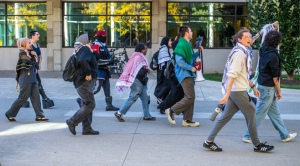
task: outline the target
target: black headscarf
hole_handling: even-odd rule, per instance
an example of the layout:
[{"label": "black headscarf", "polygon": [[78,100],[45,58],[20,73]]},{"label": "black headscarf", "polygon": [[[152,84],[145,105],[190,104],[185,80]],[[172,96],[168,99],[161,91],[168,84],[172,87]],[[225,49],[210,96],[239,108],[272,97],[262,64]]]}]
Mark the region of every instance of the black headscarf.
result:
[{"label": "black headscarf", "polygon": [[169,47],[168,44],[168,43],[170,39],[169,37],[164,37],[161,41],[160,45],[162,46],[165,45],[168,47]]}]

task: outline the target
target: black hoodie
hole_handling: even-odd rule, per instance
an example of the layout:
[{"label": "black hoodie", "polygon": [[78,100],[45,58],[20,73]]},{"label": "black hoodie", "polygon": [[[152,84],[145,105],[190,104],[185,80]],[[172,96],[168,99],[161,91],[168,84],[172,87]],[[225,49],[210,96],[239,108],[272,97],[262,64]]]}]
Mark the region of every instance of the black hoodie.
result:
[{"label": "black hoodie", "polygon": [[259,55],[260,55],[259,63],[259,67],[258,84],[261,85],[270,87],[274,87],[275,85],[273,79],[273,78],[282,76],[281,75],[281,64],[280,57],[278,51],[275,47],[262,45],[262,46],[260,49]]}]

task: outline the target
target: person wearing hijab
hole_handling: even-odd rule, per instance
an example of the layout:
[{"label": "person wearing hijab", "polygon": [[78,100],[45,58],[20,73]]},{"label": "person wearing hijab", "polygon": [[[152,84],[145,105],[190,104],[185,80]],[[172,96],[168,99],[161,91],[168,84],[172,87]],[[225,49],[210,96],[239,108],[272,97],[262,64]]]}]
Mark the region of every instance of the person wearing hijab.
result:
[{"label": "person wearing hijab", "polygon": [[79,68],[79,73],[77,77],[74,82],[74,85],[81,99],[81,103],[80,108],[70,119],[66,120],[66,124],[67,124],[70,131],[73,135],[76,135],[75,127],[82,122],[83,135],[98,135],[99,133],[98,131],[94,131],[91,126],[92,122],[92,113],[96,105],[95,102],[93,90],[96,81],[97,75],[97,62],[100,58],[99,54],[95,51],[92,50],[89,44],[89,39],[88,34],[82,34],[77,40],[74,45],[73,53],[75,53],[77,57],[77,61],[76,63],[78,70]]},{"label": "person wearing hijab", "polygon": [[[166,67],[167,62],[170,60],[171,60],[171,55],[169,49],[170,46],[171,48],[171,39],[168,37],[164,37],[161,42],[161,47],[159,51],[158,58],[158,63],[159,67],[157,70],[157,84],[154,93],[158,101],[158,103],[161,103],[166,97],[169,93],[171,88],[170,80],[165,77],[164,75],[164,71]],[[159,111],[163,114],[164,110]]]},{"label": "person wearing hijab", "polygon": [[46,119],[44,113],[41,108],[41,103],[39,94],[39,90],[36,76],[39,66],[38,59],[37,55],[35,51],[30,51],[32,46],[32,43],[29,38],[22,38],[17,41],[17,45],[20,51],[19,54],[19,58],[16,67],[16,78],[17,84],[16,88],[18,92],[18,84],[20,84],[20,91],[19,96],[14,102],[11,107],[5,114],[5,115],[10,122],[15,122],[17,121],[13,118],[17,116],[17,115],[19,111],[22,106],[28,99],[30,97],[34,110],[36,114],[36,118],[35,121],[38,122],[48,122],[49,120],[50,119]]}]

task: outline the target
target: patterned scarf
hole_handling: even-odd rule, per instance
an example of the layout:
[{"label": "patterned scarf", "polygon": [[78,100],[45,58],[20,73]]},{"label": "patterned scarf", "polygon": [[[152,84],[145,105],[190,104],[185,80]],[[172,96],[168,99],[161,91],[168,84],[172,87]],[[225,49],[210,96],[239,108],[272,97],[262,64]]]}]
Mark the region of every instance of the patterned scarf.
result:
[{"label": "patterned scarf", "polygon": [[238,51],[244,51],[242,52],[246,55],[247,67],[248,74],[247,76],[248,80],[249,80],[251,72],[251,69],[250,71],[252,64],[252,58],[250,52],[245,46],[238,42],[237,42],[236,46],[233,48],[229,54],[225,67],[223,75],[222,84],[222,91],[223,95],[225,95],[227,91],[227,84],[228,78],[227,73],[229,68],[229,64],[231,60],[233,54]]},{"label": "patterned scarf", "polygon": [[170,55],[168,47],[165,45],[163,45],[159,51],[158,60],[158,64],[161,64],[161,67],[164,66],[164,62],[169,61],[170,59]]},{"label": "patterned scarf", "polygon": [[134,52],[132,56],[131,56],[124,69],[122,74],[119,78],[116,84],[116,87],[115,87],[119,94],[121,95],[131,86],[135,79],[140,69],[144,66],[146,66],[146,68],[150,68],[149,67],[147,60],[143,54],[139,52]]}]

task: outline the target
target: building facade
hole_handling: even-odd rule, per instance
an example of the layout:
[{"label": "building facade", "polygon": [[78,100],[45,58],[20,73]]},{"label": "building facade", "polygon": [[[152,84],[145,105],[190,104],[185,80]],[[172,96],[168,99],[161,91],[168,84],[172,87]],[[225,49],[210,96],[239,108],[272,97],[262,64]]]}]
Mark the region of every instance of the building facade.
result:
[{"label": "building facade", "polygon": [[[129,56],[134,52],[134,46],[138,43],[145,43],[149,48],[147,56],[149,61],[153,54],[159,49],[161,39],[166,36],[172,39],[179,38],[178,28],[183,25],[189,25],[193,32],[192,46],[197,50],[195,46],[197,37],[202,36],[203,38],[202,46],[204,47],[203,55],[204,59],[203,65],[205,73],[213,73],[218,72],[222,74],[228,54],[232,47],[230,37],[242,27],[249,27],[248,9],[247,4],[245,0],[213,0],[215,1],[193,0],[186,1],[180,0],[141,0],[137,1],[133,0],[129,1],[108,0],[104,1],[96,0],[92,2],[73,0],[49,0],[45,1],[17,1],[0,1],[0,47],[1,53],[0,70],[15,70],[15,66],[18,56],[18,50],[16,47],[16,41],[20,38],[29,36],[30,31],[37,30],[41,35],[39,43],[41,47],[43,59],[42,66],[42,71],[63,71],[66,62],[72,53],[73,47],[77,37],[84,33],[94,36],[99,29],[107,31],[107,46],[111,48],[120,48],[115,52],[121,52],[125,44]],[[255,67],[256,60],[252,63]],[[257,50],[253,53],[257,56]]]}]

